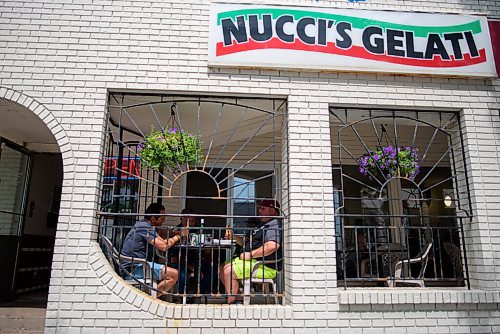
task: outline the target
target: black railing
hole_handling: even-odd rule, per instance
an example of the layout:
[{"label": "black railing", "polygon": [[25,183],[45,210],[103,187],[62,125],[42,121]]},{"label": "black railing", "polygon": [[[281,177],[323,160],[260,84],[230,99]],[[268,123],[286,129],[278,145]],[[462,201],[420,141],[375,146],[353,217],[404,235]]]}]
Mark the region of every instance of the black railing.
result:
[{"label": "black railing", "polygon": [[[233,259],[239,258],[241,254],[255,248],[254,237],[260,227],[238,227],[236,232],[241,234],[236,235],[231,228],[221,227],[178,227],[180,226],[148,228],[133,226],[117,226],[111,214],[102,213],[101,220],[99,241],[104,252],[117,273],[129,283],[152,295],[171,302],[186,303],[226,303],[229,297],[236,297],[236,301],[248,304],[251,298],[252,303],[280,303],[282,299],[282,264],[283,242],[279,243],[279,249],[268,256],[255,251],[251,259],[252,263],[244,261],[240,270],[251,273],[247,279],[237,279],[232,270],[227,278],[229,289],[224,288],[224,266]],[[172,287],[167,291],[159,289],[162,276],[161,270],[155,269],[155,263],[174,269],[176,279]],[[171,246],[165,251],[153,241],[146,248],[140,240],[153,240],[158,235],[165,240],[171,240]],[[282,238],[282,228],[265,228],[266,233],[272,232]],[[232,284],[239,284],[238,293],[234,293]],[[126,240],[135,238],[136,244]],[[265,269],[266,275],[262,275]]]},{"label": "black railing", "polygon": [[337,273],[339,285],[350,286],[375,286],[379,285],[392,287],[407,286],[418,286],[422,287],[435,286],[469,286],[466,256],[463,246],[463,230],[460,226],[368,226],[362,225],[344,226],[342,233],[337,233]]}]

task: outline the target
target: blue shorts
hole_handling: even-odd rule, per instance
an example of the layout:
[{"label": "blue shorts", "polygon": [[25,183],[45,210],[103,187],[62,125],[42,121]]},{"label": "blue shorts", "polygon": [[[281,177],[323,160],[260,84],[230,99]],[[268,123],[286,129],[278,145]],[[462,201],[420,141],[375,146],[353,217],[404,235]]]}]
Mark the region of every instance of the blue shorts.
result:
[{"label": "blue shorts", "polygon": [[[152,270],[153,278],[155,280],[160,280],[161,278],[161,270],[163,269],[164,265],[159,263],[151,262],[146,262],[151,266]],[[137,279],[142,279],[144,278],[143,271],[143,265],[141,264],[136,264],[138,265],[134,265],[131,271],[131,276],[132,276]]]}]

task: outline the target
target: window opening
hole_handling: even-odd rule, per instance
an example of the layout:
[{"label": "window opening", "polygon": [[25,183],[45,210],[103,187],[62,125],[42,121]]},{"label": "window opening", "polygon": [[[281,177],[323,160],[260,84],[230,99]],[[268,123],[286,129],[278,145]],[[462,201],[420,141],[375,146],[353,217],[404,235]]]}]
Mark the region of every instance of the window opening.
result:
[{"label": "window opening", "polygon": [[469,285],[463,226],[465,220],[470,219],[471,208],[466,163],[459,117],[457,113],[445,112],[342,108],[330,107],[330,119],[332,132],[332,172],[334,184],[334,199],[336,218],[340,223],[336,221],[338,280],[345,286],[457,286]]},{"label": "window opening", "polygon": [[[183,235],[175,252],[158,252],[149,246],[144,250],[148,261],[166,263],[179,271],[179,279],[166,295],[172,300],[180,298],[183,303],[193,298],[204,298],[206,302],[216,302],[217,298],[233,298],[221,286],[219,266],[243,250],[236,247],[236,237],[246,235],[254,229],[254,223],[262,224],[257,205],[265,200],[281,202],[287,190],[277,185],[276,176],[287,172],[286,160],[286,100],[267,98],[241,98],[152,94],[111,93],[109,99],[109,117],[107,142],[104,162],[100,218],[100,239],[117,271],[125,278],[133,276],[122,263],[135,263],[133,259],[123,260],[122,253],[135,223],[141,219],[146,208],[151,203],[161,203],[165,208],[163,225],[156,228],[161,237],[167,239],[179,232],[187,218],[189,235]],[[244,284],[250,284],[253,290],[236,294],[257,303],[282,300],[283,293],[276,288],[276,282],[281,280],[283,241],[280,248],[268,265],[278,270],[279,277],[267,281],[256,278]],[[134,277],[131,283],[152,294],[161,292],[151,267],[149,272],[144,268],[143,278]],[[275,218],[283,222],[286,203],[282,203],[282,209],[277,208]],[[243,248],[252,243],[252,239],[245,239]],[[281,226],[275,235],[282,235]]]}]

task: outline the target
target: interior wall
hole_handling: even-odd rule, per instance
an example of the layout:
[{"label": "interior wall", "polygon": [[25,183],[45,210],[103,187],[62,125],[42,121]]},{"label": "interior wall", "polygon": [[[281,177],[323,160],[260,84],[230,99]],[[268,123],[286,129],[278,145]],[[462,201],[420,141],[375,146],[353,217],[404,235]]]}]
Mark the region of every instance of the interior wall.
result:
[{"label": "interior wall", "polygon": [[[22,205],[22,195],[24,184],[24,170],[27,162],[25,156],[14,150],[6,146],[1,153],[0,176],[0,210],[7,212],[20,212]],[[0,216],[0,235],[16,235],[18,226],[19,216],[5,213],[1,213]]]},{"label": "interior wall", "polygon": [[63,172],[62,159],[60,154],[37,153],[33,155],[32,164],[32,171],[26,210],[26,217],[24,229],[24,234],[47,236],[55,236],[56,230],[57,216],[60,199],[60,188],[62,185]]}]

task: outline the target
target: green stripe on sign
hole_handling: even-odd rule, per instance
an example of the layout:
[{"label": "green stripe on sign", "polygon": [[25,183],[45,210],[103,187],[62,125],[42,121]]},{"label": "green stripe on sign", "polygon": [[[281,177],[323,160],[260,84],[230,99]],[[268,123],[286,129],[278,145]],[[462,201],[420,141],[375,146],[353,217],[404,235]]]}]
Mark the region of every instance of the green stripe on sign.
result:
[{"label": "green stripe on sign", "polygon": [[217,19],[217,24],[220,25],[222,19],[229,18],[236,20],[236,16],[244,16],[247,20],[249,15],[257,15],[261,19],[263,14],[271,14],[273,19],[276,19],[283,14],[292,15],[296,21],[303,17],[321,18],[336,21],[343,21],[351,23],[354,28],[363,29],[369,26],[376,26],[387,29],[393,29],[411,31],[418,37],[427,37],[429,33],[436,33],[440,34],[452,32],[472,31],[473,35],[482,32],[479,20],[464,24],[451,26],[416,26],[399,24],[368,19],[341,15],[310,11],[300,10],[269,9],[263,8],[261,9],[247,9],[230,11],[219,13]]}]

